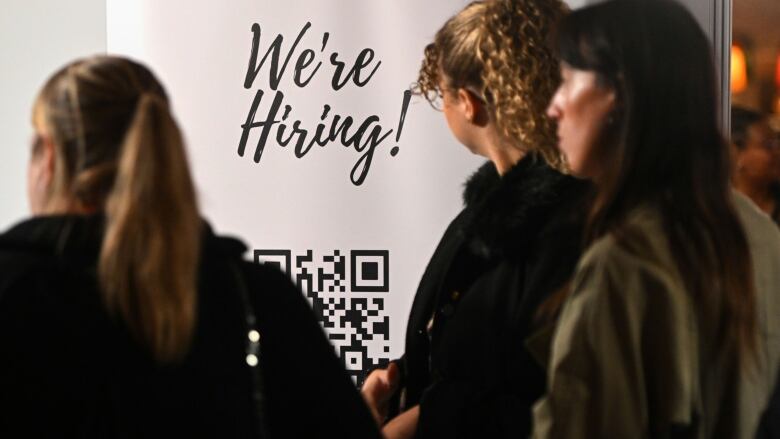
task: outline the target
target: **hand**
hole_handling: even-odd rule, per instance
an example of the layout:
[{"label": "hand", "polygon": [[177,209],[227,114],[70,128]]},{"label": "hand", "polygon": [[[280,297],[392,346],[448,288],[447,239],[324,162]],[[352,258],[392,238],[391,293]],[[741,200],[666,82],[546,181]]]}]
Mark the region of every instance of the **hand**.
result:
[{"label": "hand", "polygon": [[391,362],[386,369],[378,369],[371,372],[365,381],[361,389],[361,394],[380,428],[383,424],[387,416],[389,401],[397,390],[399,385],[399,370],[395,362]]},{"label": "hand", "polygon": [[417,405],[402,413],[386,424],[382,431],[383,434],[386,439],[412,439],[416,434],[419,417],[419,405]]}]

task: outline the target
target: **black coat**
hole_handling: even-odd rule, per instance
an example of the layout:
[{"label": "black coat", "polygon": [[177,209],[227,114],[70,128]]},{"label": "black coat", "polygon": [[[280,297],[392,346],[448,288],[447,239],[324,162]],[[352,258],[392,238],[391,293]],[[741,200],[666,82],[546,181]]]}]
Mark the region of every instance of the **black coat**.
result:
[{"label": "black coat", "polygon": [[403,387],[401,409],[421,404],[417,437],[443,438],[525,437],[530,433],[530,407],[544,393],[546,372],[531,356],[523,343],[535,327],[535,316],[538,306],[570,278],[580,253],[582,205],[585,183],[559,173],[530,154],[500,178],[491,162],[486,163],[468,181],[464,195],[465,208],[448,227],[423,276],[414,300],[407,329],[405,354],[401,361]]},{"label": "black coat", "polygon": [[274,269],[240,260],[245,248],[239,241],[215,237],[208,229],[204,238],[199,281],[197,325],[192,347],[181,364],[158,366],[146,350],[129,335],[124,325],[106,313],[97,292],[95,266],[102,235],[102,219],[97,216],[59,216],[30,219],[0,235],[0,437],[115,438],[184,437],[251,438],[256,419],[250,371],[245,361],[245,309],[236,283],[236,268],[243,274],[262,337],[260,363],[265,383],[266,423],[272,438],[379,437],[373,421],[325,337],[305,299],[286,276]]}]

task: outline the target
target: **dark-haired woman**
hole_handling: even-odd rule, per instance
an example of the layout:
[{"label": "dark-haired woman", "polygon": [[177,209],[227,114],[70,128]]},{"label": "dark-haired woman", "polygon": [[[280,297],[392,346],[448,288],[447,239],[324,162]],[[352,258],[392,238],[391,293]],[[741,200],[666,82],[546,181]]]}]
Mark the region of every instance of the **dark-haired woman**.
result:
[{"label": "dark-haired woman", "polygon": [[244,245],[238,241],[215,236],[200,218],[181,136],[160,83],[146,67],[121,57],[99,56],[70,63],[50,77],[35,101],[33,116],[35,137],[29,169],[28,193],[34,216],[0,236],[0,438],[195,438],[309,438],[380,437],[373,420],[331,348],[302,295],[282,272],[243,261]]},{"label": "dark-haired woman", "polygon": [[[566,10],[559,0],[492,0],[471,3],[446,22],[427,48],[418,83],[421,94],[440,106],[454,137],[469,150],[490,160],[468,180],[464,193],[465,208],[447,228],[420,282],[408,321],[405,356],[385,369],[372,372],[362,390],[381,423],[387,409],[400,409],[383,430],[388,437],[447,438],[525,438],[530,432],[530,406],[544,391],[545,373],[523,342],[536,328],[538,307],[570,277],[579,254],[581,239],[574,213],[585,184],[554,169],[562,164],[555,148],[554,127],[543,112],[558,83],[558,62],[546,45],[549,31]],[[399,405],[388,407],[392,395],[401,401]]]},{"label": "dark-haired woman", "polygon": [[557,438],[641,438],[645,437],[752,438],[777,375],[780,347],[778,343],[780,236],[773,224],[740,196],[732,194],[729,185],[728,148],[718,129],[715,78],[708,40],[690,13],[675,1],[616,0],[579,10],[564,19],[558,34],[563,80],[547,112],[558,121],[559,146],[574,174],[594,181],[596,193],[586,228],[587,246],[572,282],[569,298],[561,312],[550,359],[548,393],[534,409],[534,436]]}]

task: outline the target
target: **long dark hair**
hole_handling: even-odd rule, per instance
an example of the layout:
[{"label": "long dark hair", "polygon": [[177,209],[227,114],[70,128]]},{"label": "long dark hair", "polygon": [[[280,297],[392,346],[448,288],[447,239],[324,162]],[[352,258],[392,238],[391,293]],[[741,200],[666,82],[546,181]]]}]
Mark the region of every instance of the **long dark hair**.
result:
[{"label": "long dark hair", "polygon": [[598,190],[587,224],[586,238],[588,243],[610,233],[620,241],[627,214],[637,206],[650,204],[659,210],[676,265],[701,314],[700,318],[707,331],[723,349],[735,349],[742,353],[755,353],[756,346],[755,297],[750,256],[747,240],[731,201],[728,147],[718,127],[718,106],[715,73],[707,38],[691,14],[682,5],[670,0],[614,0],[575,11],[561,22],[556,36],[561,60],[574,68],[595,72],[601,82],[616,91],[617,107],[605,135],[603,172],[598,179]]}]

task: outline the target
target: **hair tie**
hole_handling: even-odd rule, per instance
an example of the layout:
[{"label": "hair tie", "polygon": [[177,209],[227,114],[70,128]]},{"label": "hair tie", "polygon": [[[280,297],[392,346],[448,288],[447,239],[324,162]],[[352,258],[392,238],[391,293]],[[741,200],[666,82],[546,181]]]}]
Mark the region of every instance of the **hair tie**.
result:
[{"label": "hair tie", "polygon": [[167,108],[168,104],[167,100],[162,96],[157,93],[153,92],[154,91],[144,90],[139,96],[137,105],[139,106],[145,101],[151,104],[160,105]]}]

